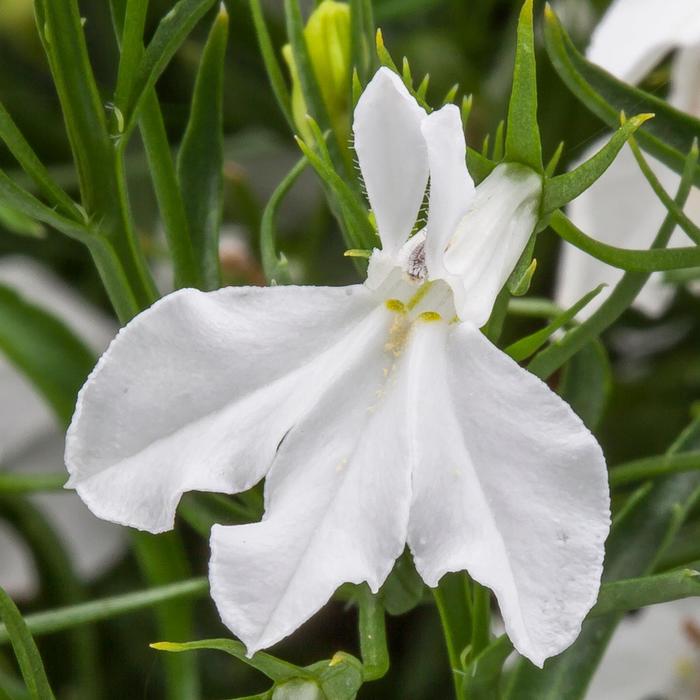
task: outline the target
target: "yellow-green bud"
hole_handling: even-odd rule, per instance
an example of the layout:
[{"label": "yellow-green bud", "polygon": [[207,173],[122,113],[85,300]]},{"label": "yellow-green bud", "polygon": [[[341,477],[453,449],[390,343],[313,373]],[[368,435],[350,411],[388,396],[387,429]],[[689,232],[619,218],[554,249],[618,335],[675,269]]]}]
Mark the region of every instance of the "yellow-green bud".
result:
[{"label": "yellow-green bud", "polygon": [[0,31],[9,33],[18,30],[24,30],[33,24],[33,0],[0,0]]},{"label": "yellow-green bud", "polygon": [[[351,80],[352,76],[351,59],[350,8],[346,3],[329,0],[324,0],[310,15],[304,31],[304,35],[312,64],[333,129],[340,140],[346,139],[349,134],[350,125],[349,121]],[[283,47],[283,54],[290,70],[292,85],[292,108],[293,118],[301,136],[307,141],[311,136],[306,120],[307,109],[303,96],[296,66],[294,62],[290,45]]]}]

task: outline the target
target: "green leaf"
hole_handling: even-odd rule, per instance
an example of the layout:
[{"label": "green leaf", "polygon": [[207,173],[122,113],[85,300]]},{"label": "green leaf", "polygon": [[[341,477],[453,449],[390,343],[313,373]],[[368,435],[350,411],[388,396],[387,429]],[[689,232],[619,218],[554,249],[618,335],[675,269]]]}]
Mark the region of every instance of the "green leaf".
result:
[{"label": "green leaf", "polygon": [[[590,341],[598,336],[621,316],[633,301],[648,279],[650,274],[628,272],[623,277],[603,304],[580,326],[568,332],[563,338],[542,351],[529,363],[528,369],[542,379],[547,378]],[[695,145],[689,153],[686,160],[686,168],[680,182],[675,200],[680,207],[684,206],[692,185],[692,179],[698,159],[698,150]],[[651,247],[653,250],[665,247],[677,225],[672,215],[668,213],[659,229]]]},{"label": "green leaf", "polygon": [[54,700],[54,695],[49,684],[38,650],[18,610],[9,596],[0,587],[0,614],[10,637],[21,672],[30,695],[35,700]]},{"label": "green leaf", "polygon": [[[197,287],[201,285],[192,247],[184,203],[180,191],[174,162],[155,88],[145,94],[139,117],[139,126],[151,177],[173,265],[175,288]],[[143,32],[141,12],[145,12],[146,3],[141,3],[137,0],[129,0],[126,9],[118,7],[119,2],[112,0],[112,16],[116,34],[121,46],[120,75],[125,71],[124,75],[117,87],[115,102],[123,101],[131,88],[136,71],[133,64],[143,56]]]},{"label": "green leaf", "polygon": [[23,494],[57,490],[62,489],[67,480],[67,474],[64,472],[53,474],[49,473],[33,474],[29,474],[17,473],[5,471],[0,468],[0,495],[15,494]]},{"label": "green leaf", "polygon": [[218,650],[228,654],[260,672],[276,683],[294,679],[300,679],[313,680],[313,675],[308,671],[264,652],[258,652],[249,658],[246,654],[245,646],[239,641],[220,638],[222,639],[209,639],[182,643],[164,642],[152,643],[151,647],[157,650],[177,653],[194,650]]},{"label": "green leaf", "polygon": [[517,41],[512,90],[509,105],[505,149],[505,160],[513,162],[519,162],[542,174],[543,170],[540,136],[537,120],[537,90],[533,19],[533,0],[525,0],[520,14],[517,31]]},{"label": "green leaf", "polygon": [[[604,583],[645,576],[652,571],[659,557],[673,537],[700,493],[700,471],[670,476],[639,492],[624,514],[616,518],[606,544]],[[510,700],[579,700],[585,695],[586,689],[609,640],[623,614],[613,613],[585,621],[580,635],[575,643],[563,653],[547,661],[541,671],[522,658],[515,669],[506,696]],[[700,419],[693,421],[669,450],[671,455],[700,448]]]},{"label": "green leaf", "polygon": [[493,642],[468,664],[465,669],[462,684],[463,695],[470,700],[493,700],[500,697],[499,687],[504,663],[513,650],[512,644],[506,635],[502,635]]},{"label": "green leaf", "polygon": [[26,301],[9,287],[0,284],[0,350],[32,383],[42,394],[63,424],[67,425],[72,415],[78,391],[94,365],[95,359],[91,351],[62,322],[46,311]]},{"label": "green leaf", "polygon": [[297,137],[297,142],[301,150],[326,186],[331,190],[337,202],[343,221],[347,237],[346,243],[350,248],[367,249],[375,247],[376,236],[369,219],[366,210],[355,194],[333,168],[332,164],[324,160],[318,155],[305,143]]},{"label": "green leaf", "polygon": [[251,13],[260,51],[273,93],[283,114],[286,119],[291,130],[295,133],[296,129],[291,110],[291,97],[266,24],[260,0],[250,0]]},{"label": "green leaf", "polygon": [[636,250],[619,248],[605,244],[588,236],[575,226],[561,211],[557,210],[551,215],[550,226],[563,239],[592,256],[614,267],[635,272],[650,272],[690,268],[700,266],[700,246],[665,249]]},{"label": "green leaf", "polygon": [[282,255],[278,255],[276,244],[277,238],[275,220],[279,207],[290,190],[308,164],[308,159],[304,155],[293,167],[276,188],[265,207],[262,218],[260,230],[260,246],[263,270],[266,278],[269,282],[288,283],[289,275],[286,258]]},{"label": "green leaf", "polygon": [[29,217],[23,213],[5,205],[0,204],[0,226],[15,234],[35,238],[44,238],[46,235],[46,229],[42,224]]},{"label": "green leaf", "polygon": [[599,294],[606,285],[602,284],[593,290],[585,295],[567,310],[557,315],[546,327],[527,336],[513,343],[503,350],[519,363],[538,350],[548,340],[550,336],[573,320],[577,313],[582,309],[594,298]]},{"label": "green leaf", "polygon": [[626,612],[647,606],[694,596],[700,596],[700,572],[692,568],[685,568],[680,570],[656,575],[606,583],[601,589],[598,601],[589,613],[589,617],[603,616],[612,613]]},{"label": "green leaf", "polygon": [[81,212],[73,201],[60,187],[54,180],[17,127],[9,114],[2,104],[0,104],[0,137],[19,164],[36,185],[43,196],[64,215],[78,221],[82,220]]},{"label": "green leaf", "polygon": [[[24,618],[28,628],[34,635],[49,634],[94,622],[110,619],[136,611],[152,607],[163,602],[208,595],[209,588],[207,578],[201,577],[159,586],[136,592],[118,595],[60,608],[31,614]],[[9,641],[8,628],[0,627],[0,644]]]},{"label": "green leaf", "polygon": [[[700,121],[670,106],[667,101],[630,86],[618,80],[604,70],[589,62],[578,52],[549,5],[545,8],[545,44],[553,66],[566,85],[585,106],[612,128],[618,127],[620,113],[633,114],[640,112],[652,113],[656,116],[638,135],[638,139],[645,150],[679,173],[683,172],[686,155],[694,140],[700,137]],[[694,174],[695,185],[700,185],[700,168]]]},{"label": "green leaf", "polygon": [[219,250],[219,231],[221,222],[223,195],[223,79],[228,31],[228,16],[223,3],[211,30],[203,52],[194,90],[190,116],[178,157],[177,169],[178,179],[185,206],[192,243],[204,290],[211,290],[220,287]]},{"label": "green leaf", "polygon": [[673,473],[700,469],[700,452],[690,452],[677,454],[656,456],[636,460],[610,468],[609,476],[610,483],[612,487],[624,485],[638,481],[665,476]]},{"label": "green leaf", "polygon": [[184,40],[198,22],[214,4],[216,0],[179,0],[161,21],[145,51],[131,89],[124,101],[116,104],[125,118],[124,132],[128,134],[133,127],[137,113],[145,96],[155,85],[158,79]]},{"label": "green leaf", "polygon": [[629,119],[618,129],[605,146],[600,149],[596,154],[573,170],[558,176],[545,180],[543,200],[543,214],[548,214],[570,202],[591,186],[607,169],[612,163],[619,152],[629,138],[643,123],[652,118],[652,114],[642,114]]},{"label": "green leaf", "polygon": [[594,430],[599,424],[602,418],[612,386],[612,374],[608,357],[605,348],[598,339],[591,341],[572,357],[565,366],[559,388],[558,393],[573,409],[589,429]]},{"label": "green leaf", "polygon": [[477,185],[482,181],[493,171],[497,164],[484,156],[479,152],[468,146],[466,159],[467,163],[467,167],[471,177]]},{"label": "green leaf", "polygon": [[372,4],[370,0],[349,0],[351,27],[351,64],[356,71],[361,84],[366,84],[371,77],[375,67],[374,62],[374,51],[375,31],[372,9]]},{"label": "green leaf", "polygon": [[[0,496],[0,518],[9,525],[31,553],[39,581],[51,583],[43,586],[42,593],[48,603],[54,605],[68,605],[79,604],[84,598],[85,592],[63,543],[55,531],[54,527],[31,501],[15,494]],[[94,630],[85,626],[67,632],[61,640],[65,647],[66,670],[73,676],[74,682],[81,695],[87,697],[97,697],[100,693],[102,677],[95,671],[98,667],[98,649]],[[9,632],[9,628],[0,625],[0,634]]]}]

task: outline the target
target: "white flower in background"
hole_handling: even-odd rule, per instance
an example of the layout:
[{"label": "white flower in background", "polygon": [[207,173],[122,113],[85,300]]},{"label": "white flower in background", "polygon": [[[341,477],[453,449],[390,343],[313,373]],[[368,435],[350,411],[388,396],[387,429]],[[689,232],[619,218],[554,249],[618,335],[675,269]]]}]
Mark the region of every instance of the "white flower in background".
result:
[{"label": "white flower in background", "polygon": [[644,608],[633,616],[628,616],[617,628],[586,695],[587,700],[696,700],[700,695],[700,604],[696,597]]},{"label": "white flower in background", "polygon": [[[281,286],[227,288],[209,293],[183,289],[155,304],[120,332],[83,388],[66,444],[70,484],[98,516],[157,533],[172,527],[179,497],[188,490],[240,493],[265,478],[265,516],[261,523],[212,528],[211,592],[224,621],[252,652],[278,642],[316,612],[343,582],[367,582],[376,592],[408,542],[421,577],[433,587],[446,572],[464,570],[496,593],[509,634],[518,650],[537,664],[567,647],[577,636],[582,619],[596,599],[609,520],[609,500],[604,459],[597,442],[565,402],[490,343],[479,330],[537,223],[541,178],[519,166],[500,165],[475,191],[465,166],[465,143],[458,109],[451,105],[427,116],[393,73],[382,68],[368,85],[355,110],[355,146],[383,247],[372,254],[367,284],[337,288]],[[409,239],[431,176],[428,228]]]},{"label": "white flower in background", "polygon": [[[697,0],[615,0],[594,32],[587,53],[588,59],[625,81],[634,84],[640,82],[671,50],[676,50],[671,67],[671,84],[668,99],[672,106],[700,118],[700,6]],[[630,150],[623,149],[608,170],[597,182],[570,205],[569,214],[576,225],[597,239],[619,247],[644,248],[649,246],[667,213],[641,172]],[[562,307],[570,306],[585,293],[603,282],[613,286],[624,273],[589,256],[571,245],[564,244],[559,270],[555,298]],[[634,302],[635,307],[653,317],[662,314],[671,302],[674,288],[663,282],[661,273],[655,273]],[[660,162],[647,156],[659,180],[669,193],[675,193],[680,177]],[[686,215],[700,224],[700,192],[694,187],[685,208]],[[580,313],[582,317],[589,315],[601,304],[609,293],[609,289],[598,296]],[[671,246],[691,245],[685,234],[677,228],[670,242]],[[593,144],[582,160],[586,159],[601,147],[603,141]]]},{"label": "white flower in background", "polygon": [[[24,473],[56,473],[61,469],[64,439],[61,431],[45,402],[28,381],[0,354],[0,469]],[[65,323],[97,353],[104,349],[117,330],[112,322],[77,296],[60,280],[44,267],[26,258],[11,256],[0,258],[0,284],[11,287],[30,302],[53,314]],[[80,576],[91,578],[103,573],[124,549],[124,532],[95,518],[73,494],[60,492],[35,495],[31,499],[42,510],[65,544]],[[0,586],[14,597],[29,597],[37,591],[38,583],[31,556],[13,530],[0,519]]]}]

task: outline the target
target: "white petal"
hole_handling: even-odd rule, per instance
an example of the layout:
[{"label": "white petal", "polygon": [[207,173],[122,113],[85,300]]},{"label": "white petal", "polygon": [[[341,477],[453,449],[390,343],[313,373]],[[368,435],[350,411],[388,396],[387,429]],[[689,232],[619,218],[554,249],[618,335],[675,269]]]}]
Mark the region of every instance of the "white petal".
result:
[{"label": "white petal", "polygon": [[534,230],[538,217],[542,187],[540,176],[530,169],[515,164],[504,164],[499,166],[477,187],[467,212],[449,242],[444,255],[445,279],[453,289],[456,309],[460,319],[481,327],[488,319],[496,297],[512,272]]},{"label": "white petal", "polygon": [[250,654],[287,636],[324,604],[341,583],[367,581],[376,592],[405,546],[410,494],[410,470],[406,461],[410,437],[406,431],[407,386],[403,369],[393,370],[394,352],[400,356],[403,338],[398,329],[390,330],[394,319],[381,307],[349,338],[342,357],[337,357],[334,379],[327,375],[325,390],[312,410],[284,439],[266,483],[266,515],[261,523],[230,527],[214,526],[211,539],[212,555],[210,566],[211,592],[225,624],[244,642]]},{"label": "white petal", "polygon": [[673,106],[696,117],[700,117],[700,38],[697,44],[679,50],[672,65],[671,88],[668,99]]},{"label": "white petal", "polygon": [[[650,246],[666,214],[665,210],[641,172],[630,150],[623,149],[608,170],[587,190],[569,205],[569,216],[576,225],[593,238],[617,247],[642,249]],[[601,283],[610,285],[579,313],[579,319],[585,319],[599,307],[622,276],[624,271],[614,268],[564,242],[559,264],[554,298],[561,307],[569,307],[583,295]],[[632,305],[652,317],[660,316],[671,302],[674,291],[673,286],[664,284],[660,274],[654,274]],[[647,156],[649,162],[663,186],[669,193],[674,194],[680,177],[657,160]],[[686,214],[700,222],[700,197],[694,188],[685,209]],[[670,247],[690,245],[689,238],[678,228],[670,241]],[[586,158],[603,146],[601,141],[592,147]]]},{"label": "white petal", "polygon": [[71,475],[70,483],[97,516],[157,533],[172,527],[175,509],[183,492],[193,490],[233,493],[247,489],[265,476],[281,440],[313,399],[315,383],[313,360],[343,341],[376,304],[370,292],[361,286],[340,288],[254,287],[226,288],[209,294],[187,289],[171,294],[137,317],[118,334],[81,391],[67,439],[66,462]]},{"label": "white petal", "polygon": [[615,0],[593,33],[587,53],[588,58],[626,82],[638,83],[666,53],[676,48],[690,46],[700,42],[700,17],[697,0]]},{"label": "white petal", "polygon": [[474,194],[474,185],[466,166],[466,144],[459,108],[450,104],[432,113],[422,122],[421,129],[427,145],[430,174],[430,187],[428,221],[427,225],[426,262],[431,277],[444,277],[443,252],[459,221],[466,212]]},{"label": "white petal", "polygon": [[354,144],[371,207],[374,213],[383,248],[388,254],[395,254],[410,235],[423,199],[428,179],[427,152],[420,125],[426,114],[410,94],[399,77],[385,67],[379,69],[362,94],[355,109],[353,126]]},{"label": "white petal", "polygon": [[470,323],[452,326],[448,334],[437,325],[425,325],[415,341],[424,356],[419,419],[423,433],[416,441],[409,540],[417,568],[427,584],[434,587],[445,572],[467,569],[473,578],[495,591],[509,636],[518,651],[537,665],[569,646],[577,636],[583,618],[596,600],[603,563],[603,544],[609,528],[609,500],[605,462],[598,443],[570,408],[542,382],[528,373],[490,343]]}]

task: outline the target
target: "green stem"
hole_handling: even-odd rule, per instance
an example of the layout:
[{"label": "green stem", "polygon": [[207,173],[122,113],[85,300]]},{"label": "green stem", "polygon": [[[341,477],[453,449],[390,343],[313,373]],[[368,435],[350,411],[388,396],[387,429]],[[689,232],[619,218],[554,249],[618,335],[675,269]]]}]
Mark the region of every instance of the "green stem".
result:
[{"label": "green stem", "polygon": [[675,473],[700,469],[700,451],[674,454],[662,455],[636,460],[611,468],[609,474],[609,480],[612,487],[623,485],[638,481],[667,475]]},{"label": "green stem", "polygon": [[[195,597],[205,597],[209,591],[208,581],[205,576],[156,587],[145,590],[111,597],[27,615],[24,619],[31,633],[36,636],[40,636],[91,623],[109,619],[151,607],[161,603]],[[0,644],[8,643],[9,639],[6,628],[0,624]]]},{"label": "green stem", "polygon": [[465,700],[463,691],[462,676],[463,666],[461,657],[463,652],[470,643],[471,625],[471,612],[470,605],[471,593],[468,579],[464,573],[453,573],[444,575],[437,588],[431,589],[437,606],[447,648],[448,656],[457,700]]},{"label": "green stem", "polygon": [[489,645],[490,639],[490,628],[491,614],[490,603],[491,599],[489,589],[481,585],[474,581],[472,584],[472,619],[471,650],[470,657],[475,658]]},{"label": "green stem", "polygon": [[67,479],[66,473],[59,473],[53,474],[49,473],[39,474],[21,474],[5,472],[0,469],[0,494],[24,494],[38,492],[57,490],[61,489],[65,483]]},{"label": "green stem", "polygon": [[361,590],[359,607],[360,611],[359,616],[360,646],[363,665],[363,678],[367,681],[377,680],[385,676],[389,669],[390,661],[387,647],[384,609],[377,596],[371,594],[367,586],[363,585]]},{"label": "green stem", "polygon": [[[30,501],[15,494],[0,497],[0,519],[4,519],[13,527],[26,543],[31,551],[41,581],[50,581],[50,585],[45,585],[45,594],[51,602],[68,604],[80,602],[84,597],[83,587],[76,575],[69,556],[52,527]],[[101,697],[100,682],[99,661],[94,630],[88,627],[73,631],[66,636],[69,651],[66,655],[74,669],[82,697],[97,698]],[[7,633],[3,624],[0,628],[0,639],[4,630],[7,640]]]},{"label": "green stem", "polygon": [[[584,323],[568,332],[562,339],[546,348],[535,356],[528,366],[528,370],[542,379],[549,377],[593,338],[599,337],[601,333],[617,320],[632,303],[649,278],[650,272],[626,272],[604,303]],[[686,168],[681,180],[675,200],[680,207],[684,206],[691,189],[698,156],[698,147],[694,145],[686,160]],[[665,248],[676,226],[675,218],[669,213],[665,218],[652,244],[652,249]]]}]

